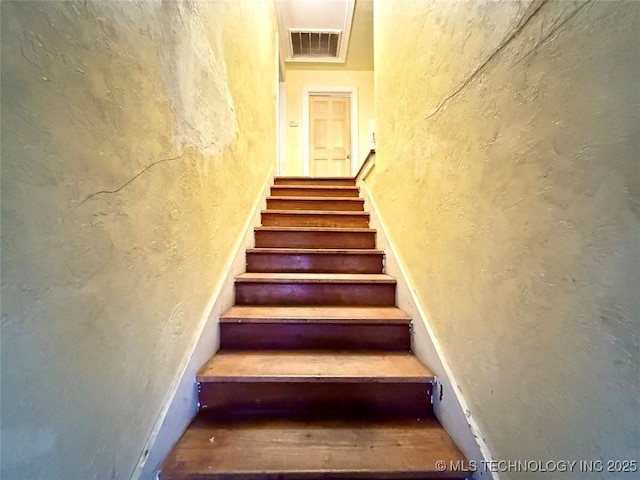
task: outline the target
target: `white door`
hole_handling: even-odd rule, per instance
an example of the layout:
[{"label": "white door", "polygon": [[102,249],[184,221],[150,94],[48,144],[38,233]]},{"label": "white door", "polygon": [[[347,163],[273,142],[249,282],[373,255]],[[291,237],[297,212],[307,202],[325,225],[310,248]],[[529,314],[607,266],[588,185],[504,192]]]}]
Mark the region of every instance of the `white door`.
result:
[{"label": "white door", "polygon": [[310,95],[309,100],[309,106],[310,174],[316,177],[351,176],[351,130],[350,119],[351,113],[350,98],[344,96]]}]

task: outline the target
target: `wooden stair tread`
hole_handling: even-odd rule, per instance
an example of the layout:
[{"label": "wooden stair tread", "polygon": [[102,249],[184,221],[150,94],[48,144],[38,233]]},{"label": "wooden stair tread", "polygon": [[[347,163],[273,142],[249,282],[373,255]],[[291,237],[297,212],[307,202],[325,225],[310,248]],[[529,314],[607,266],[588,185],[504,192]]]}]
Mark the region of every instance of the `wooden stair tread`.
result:
[{"label": "wooden stair tread", "polygon": [[255,227],[253,231],[268,231],[291,232],[313,232],[328,233],[332,232],[347,233],[376,233],[375,229],[368,228],[338,227],[301,227],[295,226],[291,227],[289,226],[284,227],[282,226],[262,226],[260,227]]},{"label": "wooden stair tread", "polygon": [[307,196],[301,195],[297,195],[296,192],[287,192],[291,195],[276,195],[280,192],[275,191],[273,196],[267,197],[266,202],[266,208],[269,210],[312,210],[351,211],[364,212],[364,200],[356,196],[327,196],[325,192],[316,191],[310,192],[305,192]]},{"label": "wooden stair tread", "polygon": [[220,316],[220,349],[225,350],[321,350],[334,351],[339,350],[362,351],[411,351],[411,318],[396,307],[282,307],[266,306],[234,306]]},{"label": "wooden stair tread", "polygon": [[351,211],[333,210],[278,210],[269,209],[265,210],[262,210],[261,213],[266,214],[275,214],[296,216],[309,215],[327,215],[346,216],[350,216],[369,217],[370,214],[367,212]]},{"label": "wooden stair tread", "polygon": [[324,197],[320,196],[316,197],[310,196],[268,196],[267,200],[297,201],[325,201],[348,202],[353,202],[364,203],[364,199],[357,197]]},{"label": "wooden stair tread", "polygon": [[[343,248],[350,245],[345,245],[341,248],[318,248],[318,244],[305,245],[295,244],[288,248],[278,248],[278,243],[246,249],[246,272],[279,273],[341,273],[364,274],[379,274],[384,272],[384,252],[370,248]],[[341,245],[332,245],[336,247]]]},{"label": "wooden stair tread", "polygon": [[[450,462],[463,462],[464,458],[444,429],[434,419],[382,421],[288,420],[279,419],[214,421],[201,412],[194,420],[163,465],[159,479],[164,480],[193,478],[224,480],[239,478],[247,480],[285,480],[321,478],[326,479],[418,479],[437,478],[464,479],[465,473],[449,471]],[[440,472],[435,468],[438,460],[444,461],[448,471]]]},{"label": "wooden stair tread", "polygon": [[245,322],[260,323],[283,322],[348,323],[357,322],[366,323],[396,323],[405,324],[411,321],[410,317],[397,307],[344,307],[322,306],[241,306],[235,305],[220,316],[220,323],[236,323]]},{"label": "wooden stair tread", "polygon": [[358,255],[377,255],[384,254],[384,250],[368,249],[353,249],[319,248],[278,248],[261,247],[257,248],[250,248],[246,249],[246,253],[260,253],[277,254],[281,253],[290,255],[293,254],[313,254],[324,255],[322,254],[331,255],[341,254]]},{"label": "wooden stair tread", "polygon": [[300,189],[302,188],[310,190],[318,189],[323,190],[347,190],[351,191],[360,189],[354,185],[344,186],[346,185],[329,185],[307,184],[295,184],[293,185],[274,185],[275,188],[280,189]]},{"label": "wooden stair tread", "polygon": [[302,226],[308,227],[361,228],[367,228],[369,225],[369,213],[361,211],[345,211],[336,209],[330,210],[304,210],[288,209],[283,210],[275,209],[268,209],[261,212],[262,226],[289,226],[293,227]]},{"label": "wooden stair tread", "polygon": [[275,181],[284,180],[297,180],[312,181],[319,180],[338,181],[342,180],[355,181],[355,178],[350,176],[297,176],[279,175],[274,177]]},{"label": "wooden stair tread", "polygon": [[357,274],[335,273],[244,273],[235,277],[236,283],[253,282],[276,283],[288,283],[292,282],[301,283],[329,283],[333,284],[340,283],[346,284],[379,283],[396,284],[395,278],[385,274]]},{"label": "wooden stair tread", "polygon": [[197,382],[228,381],[294,382],[369,382],[373,383],[416,382],[433,382],[433,374],[411,353],[365,352],[361,353],[347,352],[312,352],[288,351],[260,351],[220,352],[213,356],[197,375]]},{"label": "wooden stair tread", "polygon": [[276,184],[271,187],[270,194],[273,196],[301,196],[324,197],[340,197],[359,198],[359,188],[354,185],[334,185],[326,183],[308,183],[306,184]]},{"label": "wooden stair tread", "polygon": [[376,229],[349,226],[335,227],[323,226],[319,227],[303,226],[263,226],[254,228],[255,238],[255,246],[261,248],[341,248],[374,249],[376,245]]}]

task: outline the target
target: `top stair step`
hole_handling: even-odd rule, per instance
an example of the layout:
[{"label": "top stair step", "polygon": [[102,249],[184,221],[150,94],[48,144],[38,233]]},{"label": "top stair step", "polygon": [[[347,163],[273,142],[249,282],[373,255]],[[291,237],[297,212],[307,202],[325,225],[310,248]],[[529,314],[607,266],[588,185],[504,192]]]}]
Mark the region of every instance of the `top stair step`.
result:
[{"label": "top stair step", "polygon": [[306,185],[329,186],[356,186],[355,178],[351,177],[311,177],[289,176],[280,176],[275,178],[274,184],[279,186],[284,185]]}]

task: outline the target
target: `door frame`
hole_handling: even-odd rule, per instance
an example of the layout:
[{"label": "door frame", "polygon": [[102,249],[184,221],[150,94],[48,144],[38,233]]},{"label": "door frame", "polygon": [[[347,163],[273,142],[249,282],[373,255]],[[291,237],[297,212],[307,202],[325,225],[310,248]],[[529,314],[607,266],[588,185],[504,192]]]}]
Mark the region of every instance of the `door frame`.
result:
[{"label": "door frame", "polygon": [[280,46],[279,32],[275,31],[275,38],[276,67],[276,89],[275,93],[276,101],[276,126],[277,130],[276,153],[276,175],[283,175],[285,171],[286,159],[286,74],[286,70],[279,46]]},{"label": "door frame", "polygon": [[302,156],[303,176],[310,176],[310,124],[309,120],[310,108],[310,95],[317,95],[338,96],[350,98],[351,156],[350,176],[354,176],[358,166],[358,133],[359,129],[358,112],[358,90],[357,86],[315,86],[305,85],[303,88],[302,111]]},{"label": "door frame", "polygon": [[278,114],[278,123],[277,127],[278,131],[277,174],[280,175],[284,175],[286,163],[286,82],[280,81],[278,89],[278,108],[277,106]]}]

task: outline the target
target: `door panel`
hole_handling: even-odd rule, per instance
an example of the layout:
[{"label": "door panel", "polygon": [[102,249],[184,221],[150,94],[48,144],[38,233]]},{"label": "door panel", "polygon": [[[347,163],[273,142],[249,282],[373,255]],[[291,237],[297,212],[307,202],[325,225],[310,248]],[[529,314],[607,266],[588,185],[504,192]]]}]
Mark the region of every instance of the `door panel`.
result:
[{"label": "door panel", "polygon": [[351,162],[350,158],[351,150],[350,98],[346,97],[317,95],[311,95],[309,99],[310,107],[310,172],[312,176],[351,176]]}]

